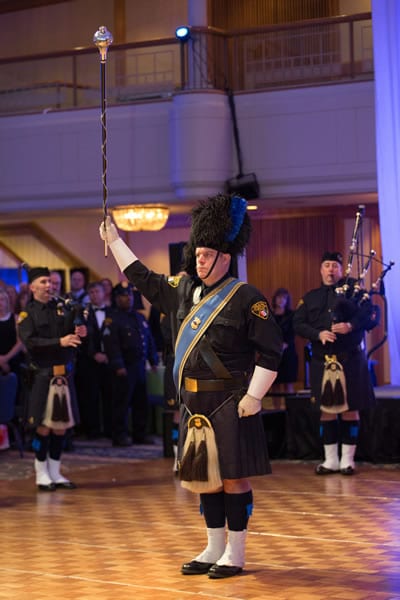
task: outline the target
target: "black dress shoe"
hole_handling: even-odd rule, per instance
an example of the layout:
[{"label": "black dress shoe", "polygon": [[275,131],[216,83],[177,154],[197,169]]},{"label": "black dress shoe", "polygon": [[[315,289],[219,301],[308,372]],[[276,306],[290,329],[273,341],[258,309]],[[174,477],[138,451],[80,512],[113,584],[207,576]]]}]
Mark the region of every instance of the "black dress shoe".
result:
[{"label": "black dress shoe", "polygon": [[38,484],[37,487],[39,491],[47,492],[51,492],[56,490],[56,484],[52,482],[48,484]]},{"label": "black dress shoe", "polygon": [[183,564],[181,570],[182,574],[189,575],[200,575],[208,573],[211,567],[213,567],[214,563],[201,562],[194,560],[190,562]]},{"label": "black dress shoe", "polygon": [[53,484],[55,485],[57,489],[75,489],[78,487],[71,481],[64,481],[66,482],[61,482]]},{"label": "black dress shoe", "polygon": [[315,472],[318,475],[329,475],[334,474],[339,472],[339,470],[335,470],[324,467],[323,464],[320,464],[316,467]]},{"label": "black dress shoe", "polygon": [[347,476],[351,476],[355,474],[355,470],[352,466],[348,466],[348,467],[340,469],[340,473],[343,475]]},{"label": "black dress shoe", "polygon": [[209,578],[214,579],[221,579],[231,577],[241,573],[243,569],[241,567],[231,566],[219,565],[215,564],[209,569],[208,574]]}]

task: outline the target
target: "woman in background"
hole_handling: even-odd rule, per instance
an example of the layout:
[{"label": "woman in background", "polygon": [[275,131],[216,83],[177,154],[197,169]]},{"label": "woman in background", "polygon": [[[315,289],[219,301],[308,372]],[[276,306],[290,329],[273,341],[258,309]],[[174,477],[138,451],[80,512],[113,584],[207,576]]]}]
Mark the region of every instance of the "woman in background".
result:
[{"label": "woman in background", "polygon": [[102,284],[104,291],[105,297],[104,302],[106,306],[112,306],[113,302],[112,291],[113,293],[113,284],[110,278],[103,278],[100,283]]},{"label": "woman in background", "polygon": [[273,295],[272,300],[272,311],[276,321],[282,330],[283,338],[283,353],[276,380],[273,385],[273,391],[280,392],[288,392],[290,393],[294,391],[294,384],[297,380],[298,372],[298,357],[295,345],[295,335],[293,327],[293,318],[294,312],[291,307],[291,298],[289,292],[286,288],[278,288]]},{"label": "woman in background", "polygon": [[17,324],[16,326],[17,317],[11,309],[8,291],[0,288],[0,373],[7,374],[12,371],[19,375],[19,365],[24,355],[24,348],[23,344],[19,339],[17,333]]}]

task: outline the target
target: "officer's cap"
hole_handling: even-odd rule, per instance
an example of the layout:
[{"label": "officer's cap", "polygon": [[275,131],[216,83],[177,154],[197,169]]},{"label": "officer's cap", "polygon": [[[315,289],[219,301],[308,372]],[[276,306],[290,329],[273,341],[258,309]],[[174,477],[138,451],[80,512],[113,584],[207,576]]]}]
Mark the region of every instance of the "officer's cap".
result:
[{"label": "officer's cap", "polygon": [[50,276],[50,272],[48,268],[46,267],[33,267],[28,270],[28,279],[29,283],[31,283],[36,279],[42,277],[48,277]]},{"label": "officer's cap", "polygon": [[343,262],[343,258],[341,253],[334,251],[336,252],[325,251],[323,255],[322,254],[321,263],[322,263],[326,261],[333,261],[338,262],[341,266]]},{"label": "officer's cap", "polygon": [[127,295],[133,294],[133,285],[126,281],[124,281],[114,286],[113,291],[114,296]]}]

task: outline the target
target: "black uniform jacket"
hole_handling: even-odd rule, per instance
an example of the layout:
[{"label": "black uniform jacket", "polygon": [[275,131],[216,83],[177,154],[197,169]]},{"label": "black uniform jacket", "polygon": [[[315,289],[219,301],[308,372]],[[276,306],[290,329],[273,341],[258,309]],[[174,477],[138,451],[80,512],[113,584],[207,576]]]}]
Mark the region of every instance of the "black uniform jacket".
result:
[{"label": "black uniform jacket", "polygon": [[[241,286],[230,301],[217,316],[207,331],[207,338],[214,351],[230,372],[252,372],[255,364],[273,371],[277,371],[281,358],[282,334],[273,317],[265,297],[253,286],[246,284]],[[150,302],[163,313],[176,315],[176,322],[172,321],[178,329],[192,307],[194,290],[200,283],[188,276],[181,277],[158,275],[147,269],[140,261],[135,261],[124,271],[127,276]],[[214,376],[194,348],[194,356],[189,358],[187,368],[194,375],[204,379]],[[173,330],[172,335],[174,342],[178,331]]]},{"label": "black uniform jacket", "polygon": [[[370,318],[370,305],[366,303],[360,306],[350,299],[346,299],[337,295],[333,286],[323,285],[307,293],[300,301],[293,319],[295,333],[310,340],[312,344],[312,357],[310,369],[310,380],[312,395],[319,402],[320,397],[325,355],[336,355],[338,359],[343,365],[346,378],[347,398],[350,410],[357,410],[368,407],[374,404],[374,393],[368,369],[368,364],[363,345],[364,333]],[[335,342],[323,345],[319,338],[319,333],[324,330],[330,330],[333,322],[349,322],[352,326],[352,331],[347,334],[338,334]]]},{"label": "black uniform jacket", "polygon": [[74,332],[75,326],[74,322],[75,316],[74,311],[69,310],[62,306],[51,301],[46,304],[33,300],[27,304],[25,311],[21,312],[19,317],[18,328],[20,338],[23,342],[28,352],[31,361],[36,367],[41,368],[51,367],[55,365],[66,365],[72,362],[75,352],[74,348],[68,347],[62,347],[60,344],[60,338],[66,335]]},{"label": "black uniform jacket", "polygon": [[[265,435],[259,415],[238,419],[237,404],[247,389],[247,378],[252,375],[255,364],[276,372],[280,361],[282,342],[282,334],[271,313],[265,297],[253,286],[244,283],[211,323],[205,335],[209,346],[233,377],[244,382],[236,390],[208,391],[188,391],[183,384],[179,392],[182,404],[181,409],[182,413],[180,443],[185,439],[187,418],[191,414],[198,412],[211,417],[219,453],[219,459],[222,479],[241,478],[270,472]],[[147,299],[166,315],[176,315],[176,319],[172,319],[172,327],[178,329],[192,307],[193,293],[199,282],[189,276],[171,277],[156,274],[149,270],[138,260],[127,267],[125,273]],[[208,363],[197,343],[187,358],[184,368],[182,382],[187,378],[199,380],[214,380],[218,378]],[[172,336],[175,341],[177,331]],[[205,288],[205,294],[210,288]]]}]

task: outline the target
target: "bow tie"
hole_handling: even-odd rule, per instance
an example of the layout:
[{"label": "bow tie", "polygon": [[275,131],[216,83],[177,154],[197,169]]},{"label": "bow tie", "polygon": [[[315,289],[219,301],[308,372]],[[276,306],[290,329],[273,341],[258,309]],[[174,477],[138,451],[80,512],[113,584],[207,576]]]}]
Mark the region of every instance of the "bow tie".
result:
[{"label": "bow tie", "polygon": [[103,312],[105,311],[105,307],[93,307],[94,312],[102,311]]}]

